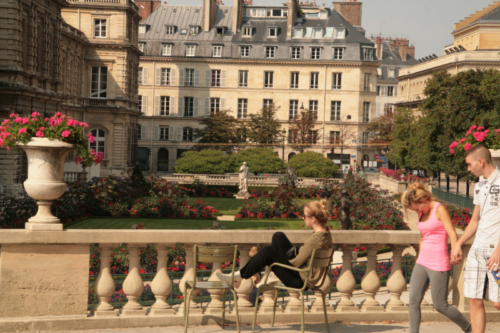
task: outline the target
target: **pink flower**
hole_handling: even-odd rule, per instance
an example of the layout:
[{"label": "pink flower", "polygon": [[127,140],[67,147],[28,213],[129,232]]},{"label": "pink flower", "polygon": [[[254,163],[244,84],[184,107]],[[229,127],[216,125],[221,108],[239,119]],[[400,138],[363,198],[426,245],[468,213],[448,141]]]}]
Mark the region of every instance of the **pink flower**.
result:
[{"label": "pink flower", "polygon": [[466,143],[468,144],[465,144],[464,149],[465,151],[469,150],[472,146],[470,143]]},{"label": "pink flower", "polygon": [[34,111],[31,115],[32,118],[38,117],[36,116],[40,116],[40,114],[39,113],[35,111],[35,113]]},{"label": "pink flower", "polygon": [[70,137],[68,136],[72,133],[70,132],[72,131],[67,130],[63,131],[61,135],[66,138],[66,137]]},{"label": "pink flower", "polygon": [[458,146],[458,142],[454,141],[452,144],[451,143],[449,147],[450,149],[455,147]]},{"label": "pink flower", "polygon": [[12,117],[16,117],[18,115],[14,113],[13,113],[11,114],[10,115],[11,119]]},{"label": "pink flower", "polygon": [[469,131],[473,131],[472,130],[477,128],[477,126],[476,125],[472,125],[469,130]]},{"label": "pink flower", "polygon": [[77,125],[80,127],[84,127],[88,128],[90,126],[88,124],[84,122],[81,122]]},{"label": "pink flower", "polygon": [[74,160],[75,164],[77,164],[83,161],[83,158],[82,158],[78,156],[76,156]]},{"label": "pink flower", "polygon": [[90,143],[94,143],[95,141],[95,137],[90,133],[89,132],[88,139]]},{"label": "pink flower", "polygon": [[69,119],[67,123],[68,126],[73,126],[77,125],[78,121],[77,121],[73,119]]},{"label": "pink flower", "polygon": [[23,126],[24,125],[29,123],[29,119],[27,118],[23,118],[22,121]]},{"label": "pink flower", "polygon": [[39,130],[42,131],[46,128],[44,127],[40,127]]},{"label": "pink flower", "polygon": [[459,142],[462,143],[467,140],[465,139],[467,138],[462,138],[462,140],[461,138]]},{"label": "pink flower", "polygon": [[25,128],[20,128],[18,132],[18,134],[22,134],[27,132],[27,129]]},{"label": "pink flower", "polygon": [[454,154],[455,152],[452,148],[448,149],[450,150],[450,154]]},{"label": "pink flower", "polygon": [[36,137],[44,138],[42,137],[44,137],[44,133],[41,131],[37,131],[35,135],[36,135]]},{"label": "pink flower", "polygon": [[49,118],[45,118],[44,121],[49,121]]},{"label": "pink flower", "polygon": [[497,129],[496,132],[499,133],[500,133],[500,129]]},{"label": "pink flower", "polygon": [[[3,124],[9,123],[9,119],[5,119],[3,122]],[[498,131],[500,132],[500,128]]]},{"label": "pink flower", "polygon": [[15,122],[20,123],[18,122],[22,122],[23,118],[21,117],[16,117],[15,120]]},{"label": "pink flower", "polygon": [[484,130],[484,127],[480,126],[481,127],[477,127],[477,131],[481,131]]},{"label": "pink flower", "polygon": [[63,115],[62,114],[61,112],[56,112],[55,115],[55,117],[59,117]]}]

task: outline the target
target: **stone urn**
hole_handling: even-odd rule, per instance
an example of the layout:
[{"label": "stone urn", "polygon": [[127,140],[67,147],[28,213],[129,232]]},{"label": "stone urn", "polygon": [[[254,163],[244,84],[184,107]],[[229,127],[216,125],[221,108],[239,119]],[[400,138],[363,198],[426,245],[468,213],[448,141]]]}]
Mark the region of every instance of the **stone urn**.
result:
[{"label": "stone urn", "polygon": [[35,230],[63,230],[63,226],[58,218],[53,215],[51,211],[51,206],[54,200],[63,195],[67,187],[64,181],[64,162],[66,155],[74,149],[74,145],[54,139],[38,138],[33,137],[31,141],[26,144],[18,143],[19,148],[23,149],[27,155],[28,165],[28,177],[24,184],[24,188],[28,195],[37,201],[38,209],[37,214],[29,219],[25,226],[26,229]]},{"label": "stone urn", "polygon": [[500,149],[498,150],[494,150],[490,149],[489,151],[490,151],[492,157],[492,161],[494,166],[500,169]]}]

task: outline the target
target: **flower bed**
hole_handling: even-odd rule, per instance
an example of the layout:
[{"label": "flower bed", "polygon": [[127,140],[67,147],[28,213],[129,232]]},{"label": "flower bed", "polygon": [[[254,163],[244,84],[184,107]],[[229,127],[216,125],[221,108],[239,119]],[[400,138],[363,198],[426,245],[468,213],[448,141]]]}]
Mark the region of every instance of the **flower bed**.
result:
[{"label": "flower bed", "polygon": [[417,182],[427,183],[430,181],[424,177],[420,177],[409,174],[406,170],[402,169],[397,170],[393,170],[381,167],[379,170],[381,172],[387,177],[394,179],[398,181],[406,182],[410,183]]}]

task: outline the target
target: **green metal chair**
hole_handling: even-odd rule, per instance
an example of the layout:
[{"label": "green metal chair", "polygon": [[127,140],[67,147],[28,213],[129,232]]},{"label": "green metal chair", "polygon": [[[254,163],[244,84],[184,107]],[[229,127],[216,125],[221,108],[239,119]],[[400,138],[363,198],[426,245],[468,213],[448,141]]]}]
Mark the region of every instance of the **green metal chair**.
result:
[{"label": "green metal chair", "polygon": [[231,246],[222,246],[218,247],[206,246],[201,246],[195,245],[193,249],[194,251],[194,262],[195,268],[197,267],[199,262],[208,263],[220,263],[231,262],[233,263],[231,272],[232,276],[230,284],[220,281],[197,281],[196,269],[193,270],[193,280],[191,281],[187,280],[185,284],[187,295],[184,300],[184,321],[185,333],[187,332],[189,312],[189,302],[192,292],[198,289],[224,289],[223,297],[222,328],[224,328],[225,320],[225,314],[226,290],[230,290],[234,298],[234,306],[236,313],[236,321],[238,333],[240,332],[238,309],[236,292],[233,287],[234,277],[235,263],[237,259],[237,255],[238,249],[237,245]]},{"label": "green metal chair", "polygon": [[[304,333],[304,296],[303,292],[307,289],[307,285],[312,268],[327,268],[319,284],[313,288],[309,288],[314,291],[319,289],[322,295],[323,308],[326,327],[326,331],[329,332],[329,327],[326,309],[326,303],[325,296],[326,296],[319,288],[323,283],[328,273],[328,269],[331,263],[335,247],[330,248],[332,249],[318,250],[313,250],[311,254],[311,258],[309,261],[308,267],[303,269],[297,268],[279,263],[273,263],[267,270],[264,277],[264,283],[257,289],[257,295],[260,295],[261,291],[275,290],[274,306],[271,324],[274,327],[275,314],[278,295],[278,290],[289,290],[298,292],[300,294],[301,302],[301,332]],[[280,284],[267,284],[268,277],[273,266],[278,266],[299,272],[306,272],[306,277],[304,281],[304,285],[300,289],[283,286]],[[252,331],[255,331],[255,327],[257,315],[258,305],[258,300],[255,304],[254,317],[252,327]]]}]

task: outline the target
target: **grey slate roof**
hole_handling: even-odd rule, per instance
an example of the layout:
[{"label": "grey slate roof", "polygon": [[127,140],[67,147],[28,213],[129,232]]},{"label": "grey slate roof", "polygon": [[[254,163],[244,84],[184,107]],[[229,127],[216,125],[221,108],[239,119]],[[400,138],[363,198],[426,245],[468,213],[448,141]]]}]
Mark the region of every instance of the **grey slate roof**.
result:
[{"label": "grey slate roof", "polygon": [[457,30],[461,30],[478,23],[500,23],[500,7],[495,8],[495,9],[481,17],[464,27]]},{"label": "grey slate roof", "polygon": [[[402,68],[412,66],[418,64],[419,62],[418,60],[408,55],[407,56],[407,60],[403,61],[399,52],[399,50],[391,50],[389,46],[389,42],[385,41],[384,40],[383,45],[382,59],[377,59],[381,64],[382,75],[377,78],[377,83],[392,83],[397,84],[398,80],[396,78],[399,74],[399,69]],[[395,74],[394,78],[388,78],[388,69],[395,69]]]}]

